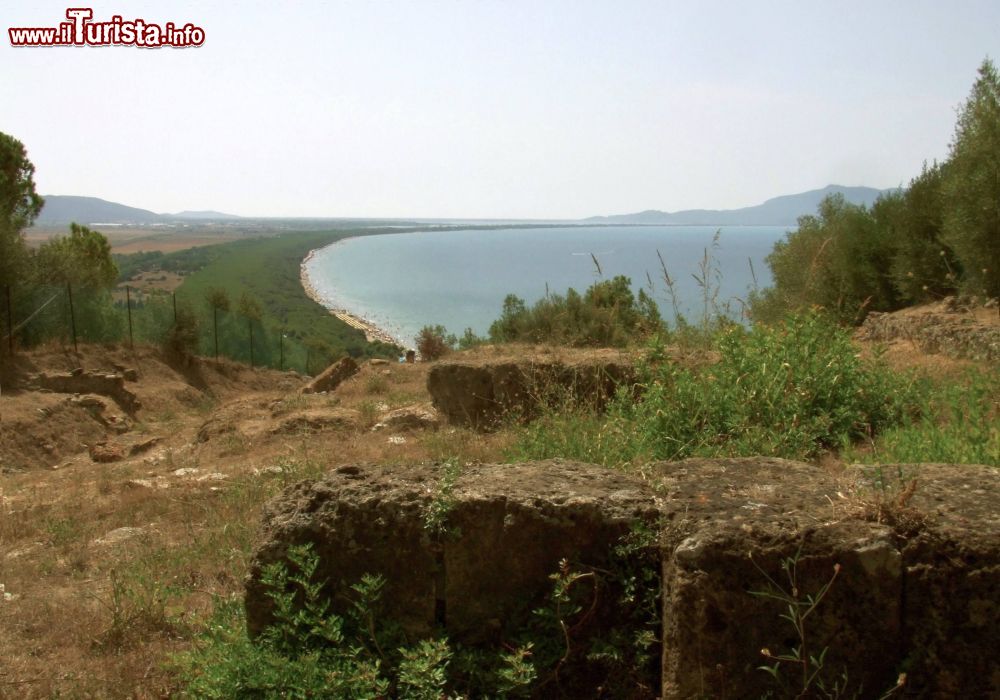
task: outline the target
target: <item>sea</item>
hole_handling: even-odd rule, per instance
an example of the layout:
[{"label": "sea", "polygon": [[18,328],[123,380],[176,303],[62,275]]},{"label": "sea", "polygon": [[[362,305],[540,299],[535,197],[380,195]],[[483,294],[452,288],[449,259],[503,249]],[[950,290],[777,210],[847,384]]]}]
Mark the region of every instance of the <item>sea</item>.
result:
[{"label": "sea", "polygon": [[[707,291],[713,307],[728,308],[733,318],[742,318],[743,305],[752,289],[766,287],[772,282],[765,258],[790,229],[784,227],[633,226],[575,226],[499,229],[447,229],[351,237],[314,252],[303,266],[309,282],[322,302],[331,309],[344,310],[384,330],[404,346],[412,346],[416,335],[424,325],[440,325],[459,336],[468,328],[483,336],[501,312],[505,296],[515,294],[530,304],[548,294],[563,294],[571,287],[582,293],[589,285],[621,275],[629,277],[636,293],[640,288],[652,293],[668,322],[675,317],[675,308],[690,319],[702,317]],[[672,296],[663,271],[673,284]]]}]

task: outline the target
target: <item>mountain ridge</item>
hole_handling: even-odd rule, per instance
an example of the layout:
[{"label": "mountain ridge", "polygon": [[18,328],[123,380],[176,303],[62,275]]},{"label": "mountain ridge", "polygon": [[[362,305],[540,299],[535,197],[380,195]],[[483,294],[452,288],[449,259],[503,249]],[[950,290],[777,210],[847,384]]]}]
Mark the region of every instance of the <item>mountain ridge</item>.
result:
[{"label": "mountain ridge", "polygon": [[627,214],[589,217],[583,220],[591,223],[666,225],[749,225],[772,226],[796,226],[799,216],[815,214],[819,203],[829,194],[841,194],[850,203],[871,206],[877,197],[896,190],[892,188],[883,190],[862,186],[847,187],[839,185],[829,185],[824,188],[770,198],[761,204],[737,209],[721,210],[697,209],[668,212],[653,209]]},{"label": "mountain ridge", "polygon": [[41,212],[35,221],[35,225],[46,226],[68,224],[74,221],[85,225],[106,224],[124,225],[129,224],[160,224],[174,221],[197,220],[232,220],[242,218],[238,216],[214,211],[183,211],[175,214],[167,213],[163,214],[94,197],[67,195],[47,195],[43,197],[45,203]]}]

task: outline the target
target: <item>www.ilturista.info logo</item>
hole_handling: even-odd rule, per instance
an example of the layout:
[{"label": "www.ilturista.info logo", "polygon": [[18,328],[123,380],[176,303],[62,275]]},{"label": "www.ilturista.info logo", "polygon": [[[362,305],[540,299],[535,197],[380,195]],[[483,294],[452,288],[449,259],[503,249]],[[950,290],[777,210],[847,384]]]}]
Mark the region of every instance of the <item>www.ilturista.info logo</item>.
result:
[{"label": "www.ilturista.info logo", "polygon": [[55,27],[32,27],[8,28],[11,46],[18,47],[61,46],[133,46],[147,48],[159,48],[163,47],[180,48],[203,46],[205,39],[205,30],[188,22],[181,26],[171,22],[160,25],[140,18],[125,20],[119,15],[113,15],[109,21],[92,22],[93,14],[92,8],[70,8],[66,10],[67,22],[61,22]]}]

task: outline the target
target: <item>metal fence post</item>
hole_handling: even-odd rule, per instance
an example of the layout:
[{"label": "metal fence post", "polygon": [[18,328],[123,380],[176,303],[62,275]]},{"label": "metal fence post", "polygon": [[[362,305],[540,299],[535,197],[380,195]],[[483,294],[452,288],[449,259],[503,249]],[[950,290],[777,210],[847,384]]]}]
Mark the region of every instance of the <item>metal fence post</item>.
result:
[{"label": "metal fence post", "polygon": [[14,353],[14,332],[13,327],[14,325],[12,307],[12,298],[11,285],[6,285],[6,304],[8,328],[8,341],[10,353],[12,357]]},{"label": "metal fence post", "polygon": [[127,284],[125,288],[126,294],[127,308],[128,324],[129,332],[130,348],[134,351],[133,324],[132,319],[130,297],[130,290]]},{"label": "metal fence post", "polygon": [[75,322],[75,315],[72,292],[70,283],[67,283],[67,290],[70,310],[71,326],[74,348],[74,352],[78,354],[77,332]]},{"label": "metal fence post", "polygon": [[255,367],[254,353],[253,334],[252,319],[248,319],[249,334],[250,348],[250,360],[251,368]]}]

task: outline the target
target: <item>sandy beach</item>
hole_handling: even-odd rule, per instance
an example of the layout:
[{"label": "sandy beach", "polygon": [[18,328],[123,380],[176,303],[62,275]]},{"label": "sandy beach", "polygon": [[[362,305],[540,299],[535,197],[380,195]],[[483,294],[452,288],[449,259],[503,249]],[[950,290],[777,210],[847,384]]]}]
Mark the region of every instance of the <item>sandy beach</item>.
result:
[{"label": "sandy beach", "polygon": [[330,313],[348,325],[362,331],[369,342],[378,341],[399,346],[405,348],[410,347],[400,339],[363,316],[358,315],[351,312],[321,295],[312,284],[309,277],[307,267],[313,256],[320,249],[314,249],[307,254],[300,266],[300,282],[307,295],[319,304],[329,309]]}]

